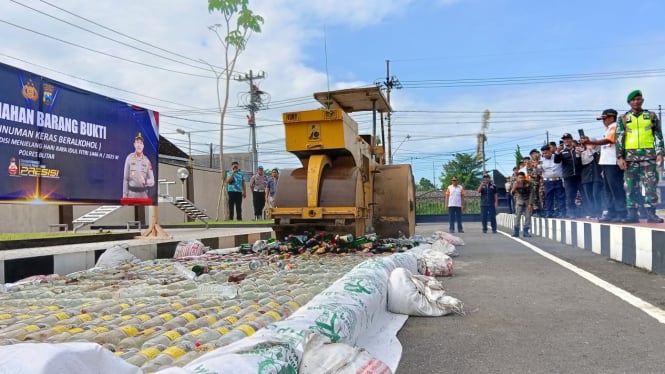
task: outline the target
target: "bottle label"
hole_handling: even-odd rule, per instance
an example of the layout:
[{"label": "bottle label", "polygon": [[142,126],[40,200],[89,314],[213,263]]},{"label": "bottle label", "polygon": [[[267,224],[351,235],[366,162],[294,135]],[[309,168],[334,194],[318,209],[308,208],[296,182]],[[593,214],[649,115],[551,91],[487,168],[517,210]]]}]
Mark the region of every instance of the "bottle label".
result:
[{"label": "bottle label", "polygon": [[41,328],[37,325],[28,325],[23,328],[26,332],[31,332],[39,330]]},{"label": "bottle label", "polygon": [[231,323],[232,324],[236,323],[238,319],[236,317],[232,316],[228,316],[222,319],[225,320]]},{"label": "bottle label", "polygon": [[246,324],[244,324],[236,327],[236,329],[242,331],[248,337],[254,334],[255,332],[254,328]]},{"label": "bottle label", "polygon": [[[20,320],[25,319],[32,318],[34,317],[28,314],[20,314],[22,315],[17,315],[16,318]],[[34,316],[35,318],[38,316]],[[41,314],[40,317],[42,317]]]},{"label": "bottle label", "polygon": [[269,303],[265,304],[271,308],[275,309],[280,307],[281,306],[277,303],[272,301],[271,302],[267,302]]},{"label": "bottle label", "polygon": [[38,309],[41,308],[37,305],[31,305],[27,307],[29,308],[27,309],[32,310]]},{"label": "bottle label", "polygon": [[120,318],[125,321],[126,321],[132,318],[132,316],[130,315],[122,315]]},{"label": "bottle label", "polygon": [[146,314],[142,314],[140,315],[136,315],[136,318],[140,319],[142,321],[146,321],[152,318],[151,317],[151,316]]},{"label": "bottle label", "polygon": [[124,326],[120,326],[119,329],[124,332],[127,336],[131,337],[139,333],[135,326],[130,325],[126,325]]},{"label": "bottle label", "polygon": [[115,318],[111,315],[104,315],[99,318],[103,319],[105,321],[110,321],[114,319]]},{"label": "bottle label", "polygon": [[163,351],[163,353],[170,356],[175,359],[179,358],[180,357],[186,353],[186,351],[176,346],[171,346],[169,347]]},{"label": "bottle label", "polygon": [[53,306],[47,306],[46,308],[50,311],[54,311],[60,309],[60,307],[52,305]]},{"label": "bottle label", "polygon": [[216,331],[223,335],[227,334],[230,330],[228,328],[224,327],[220,327],[215,329]]},{"label": "bottle label", "polygon": [[158,317],[165,321],[169,321],[174,318],[173,317],[170,313],[162,313],[164,314],[160,314]]},{"label": "bottle label", "polygon": [[92,320],[92,316],[88,314],[81,314],[77,316],[80,320],[84,322]]},{"label": "bottle label", "polygon": [[64,332],[68,330],[68,327],[63,325],[57,325],[52,327],[51,326],[51,331],[52,330],[58,333]]},{"label": "bottle label", "polygon": [[94,331],[98,333],[102,333],[110,331],[109,330],[108,328],[100,326],[96,327],[94,327],[93,330]]},{"label": "bottle label", "polygon": [[171,306],[175,309],[177,310],[183,308],[184,306],[183,304],[179,303],[172,303]]},{"label": "bottle label", "polygon": [[263,314],[271,317],[276,321],[282,320],[281,319],[282,317],[276,312],[274,311],[270,311]]},{"label": "bottle label", "polygon": [[162,335],[166,337],[170,340],[173,341],[177,339],[182,335],[176,331],[168,331],[162,334]]},{"label": "bottle label", "polygon": [[194,330],[189,333],[193,336],[198,336],[203,333],[204,330],[202,329],[196,329],[198,330]]},{"label": "bottle label", "polygon": [[242,311],[241,310],[241,308],[239,306],[235,305],[232,306],[228,307],[236,312]]},{"label": "bottle label", "polygon": [[130,305],[126,303],[122,303],[117,305],[123,309],[126,309],[130,307],[132,305]]},{"label": "bottle label", "polygon": [[59,320],[61,320],[70,318],[70,316],[66,313],[64,312],[60,312],[53,315]]},{"label": "bottle label", "polygon": [[291,301],[289,301],[284,304],[287,305],[291,306],[296,309],[299,309],[300,307],[301,306],[296,303],[297,302]]},{"label": "bottle label", "polygon": [[247,307],[250,308],[254,308],[252,309],[257,310],[261,307],[257,304],[253,304]]},{"label": "bottle label", "polygon": [[148,336],[156,332],[157,330],[153,328],[149,328],[145,329],[140,333],[144,336]]},{"label": "bottle label", "polygon": [[160,350],[154,347],[152,347],[141,350],[139,353],[149,359],[152,359],[157,356],[160,352]]},{"label": "bottle label", "polygon": [[194,315],[190,313],[184,313],[180,316],[185,319],[189,322],[190,322],[196,319],[197,317]]},{"label": "bottle label", "polygon": [[74,328],[67,331],[70,332],[68,333],[75,334],[85,331],[83,328],[77,327],[78,328]]},{"label": "bottle label", "polygon": [[0,314],[0,320],[2,320],[12,318],[12,315],[7,313],[3,314]]},{"label": "bottle label", "polygon": [[217,321],[216,317],[212,316],[208,316],[207,319],[208,326],[209,325],[211,325],[217,322]]}]

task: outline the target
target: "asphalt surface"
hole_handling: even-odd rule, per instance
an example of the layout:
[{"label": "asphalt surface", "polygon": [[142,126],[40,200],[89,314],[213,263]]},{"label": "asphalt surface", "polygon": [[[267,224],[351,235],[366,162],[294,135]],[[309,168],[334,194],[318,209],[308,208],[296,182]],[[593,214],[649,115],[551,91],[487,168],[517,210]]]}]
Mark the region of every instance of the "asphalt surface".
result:
[{"label": "asphalt surface", "polygon": [[[665,326],[644,312],[560,265],[538,254],[507,235],[481,233],[480,223],[465,223],[465,233],[458,234],[466,243],[458,248],[459,256],[454,258],[453,277],[442,278],[448,294],[464,301],[466,316],[451,315],[442,317],[410,317],[397,336],[403,347],[403,354],[397,370],[398,374],[429,373],[665,373]],[[665,308],[665,277],[618,263],[593,253],[545,239],[533,237],[526,241],[658,307]],[[435,231],[447,229],[447,224],[427,224],[417,226],[417,233],[428,235]]]}]

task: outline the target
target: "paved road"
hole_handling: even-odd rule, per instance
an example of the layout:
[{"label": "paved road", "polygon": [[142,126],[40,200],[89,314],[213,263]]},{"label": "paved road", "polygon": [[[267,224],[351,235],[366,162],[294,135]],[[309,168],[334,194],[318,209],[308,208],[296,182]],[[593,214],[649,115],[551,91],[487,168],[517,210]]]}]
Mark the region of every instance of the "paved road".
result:
[{"label": "paved road", "polygon": [[[442,279],[449,294],[463,300],[467,316],[410,317],[398,336],[404,348],[397,374],[429,373],[665,373],[665,325],[614,295],[503,234],[482,234],[478,223],[466,223],[464,234],[459,234],[467,244],[459,248],[460,256],[454,259],[454,277]],[[534,236],[528,242],[661,308],[665,307],[665,277],[648,273],[607,259],[598,255]],[[428,234],[446,228],[447,224],[417,226],[418,233]]]}]

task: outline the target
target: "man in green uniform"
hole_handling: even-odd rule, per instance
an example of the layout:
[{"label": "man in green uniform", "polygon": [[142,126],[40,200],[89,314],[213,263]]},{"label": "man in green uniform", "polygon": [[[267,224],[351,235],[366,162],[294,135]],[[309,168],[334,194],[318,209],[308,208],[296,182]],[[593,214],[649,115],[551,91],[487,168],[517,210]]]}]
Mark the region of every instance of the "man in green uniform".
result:
[{"label": "man in green uniform", "polygon": [[658,203],[658,197],[656,192],[658,180],[657,168],[663,161],[663,137],[659,119],[654,112],[643,110],[642,106],[644,101],[641,91],[635,90],[628,95],[627,101],[632,109],[619,117],[617,126],[616,139],[617,165],[626,172],[624,177],[627,197],[626,202],[628,213],[623,223],[639,223],[638,212],[641,191],[643,185],[645,192],[644,206],[647,212],[647,222],[654,223],[662,223],[663,219],[656,215],[656,207]]}]

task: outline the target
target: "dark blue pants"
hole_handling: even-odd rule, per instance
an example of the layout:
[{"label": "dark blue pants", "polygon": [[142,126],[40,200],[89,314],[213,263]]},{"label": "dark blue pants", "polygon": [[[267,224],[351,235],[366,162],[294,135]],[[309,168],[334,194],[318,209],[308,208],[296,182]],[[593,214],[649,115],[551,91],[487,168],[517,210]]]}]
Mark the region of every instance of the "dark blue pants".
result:
[{"label": "dark blue pants", "polygon": [[511,195],[510,192],[506,192],[506,198],[509,215],[514,213],[513,204],[513,200]]},{"label": "dark blue pants", "polygon": [[236,192],[228,191],[228,208],[229,220],[233,220],[234,216],[234,207],[236,214],[236,220],[242,220],[242,192]]},{"label": "dark blue pants", "polygon": [[624,217],[626,214],[626,194],[624,188],[624,171],[620,169],[617,165],[600,165],[604,176],[604,191],[607,204],[606,208],[609,216],[613,216]]},{"label": "dark blue pants", "polygon": [[597,182],[582,183],[583,208],[585,212],[585,215],[592,217],[600,217],[602,210],[602,206],[603,200],[602,196],[603,192],[603,181],[595,181]]},{"label": "dark blue pants", "polygon": [[487,206],[480,206],[482,218],[482,228],[483,232],[487,232],[487,224],[489,220],[492,231],[497,231],[496,213],[496,209],[494,205]]},{"label": "dark blue pants", "polygon": [[561,180],[553,181],[544,180],[544,196],[545,202],[544,207],[548,218],[554,217],[558,215],[562,216],[566,214],[566,198],[563,186]]},{"label": "dark blue pants", "polygon": [[575,202],[578,193],[580,189],[581,179],[579,176],[573,176],[571,177],[564,178],[564,185],[566,200],[566,204],[567,216],[573,218],[577,218],[578,216],[577,207]]},{"label": "dark blue pants", "polygon": [[462,231],[463,230],[462,223],[462,211],[461,207],[448,207],[449,214],[450,226],[449,227],[450,231],[454,231],[454,224],[456,221],[458,231]]}]

